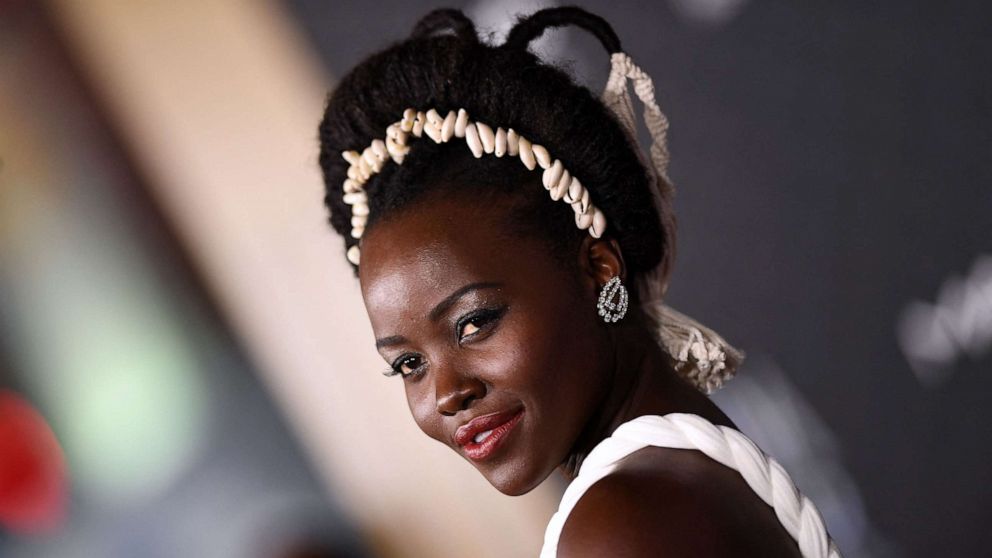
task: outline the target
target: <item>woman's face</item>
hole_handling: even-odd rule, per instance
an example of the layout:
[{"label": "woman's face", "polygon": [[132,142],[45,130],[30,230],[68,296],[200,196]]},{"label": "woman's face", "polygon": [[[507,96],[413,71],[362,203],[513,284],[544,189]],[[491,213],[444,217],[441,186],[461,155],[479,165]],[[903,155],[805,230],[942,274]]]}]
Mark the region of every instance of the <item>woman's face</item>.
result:
[{"label": "woman's face", "polygon": [[511,237],[506,234],[503,214],[510,206],[480,204],[452,197],[433,197],[372,226],[363,236],[360,272],[361,288],[381,356],[402,375],[392,379],[403,383],[411,412],[421,430],[469,460],[499,491],[511,495],[525,494],[545,479],[566,457],[604,392],[611,355],[596,312],[597,279],[566,268],[552,257],[548,247],[537,239]]}]

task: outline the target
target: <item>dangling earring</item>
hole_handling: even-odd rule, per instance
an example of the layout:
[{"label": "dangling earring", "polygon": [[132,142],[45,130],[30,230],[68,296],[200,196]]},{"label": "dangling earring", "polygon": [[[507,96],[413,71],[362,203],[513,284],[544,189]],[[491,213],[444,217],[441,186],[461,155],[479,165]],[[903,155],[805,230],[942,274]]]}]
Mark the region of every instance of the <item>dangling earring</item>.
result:
[{"label": "dangling earring", "polygon": [[628,308],[628,293],[627,289],[621,282],[619,276],[613,276],[601,289],[597,305],[599,315],[601,316],[606,323],[616,322],[623,318]]}]

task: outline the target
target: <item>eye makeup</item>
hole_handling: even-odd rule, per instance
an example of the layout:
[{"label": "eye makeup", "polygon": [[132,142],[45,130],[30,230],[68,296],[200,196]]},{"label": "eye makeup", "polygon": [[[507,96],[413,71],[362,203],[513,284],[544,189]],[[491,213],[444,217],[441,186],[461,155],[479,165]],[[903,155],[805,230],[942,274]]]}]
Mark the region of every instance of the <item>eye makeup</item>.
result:
[{"label": "eye makeup", "polygon": [[[470,311],[457,320],[454,327],[454,336],[456,343],[460,346],[475,339],[481,339],[492,331],[498,321],[508,310],[508,304],[496,307],[485,307]],[[385,376],[394,376],[413,377],[423,373],[426,366],[422,361],[422,357],[415,353],[404,353],[397,358],[388,369],[381,372]],[[474,330],[467,334],[462,335],[468,326],[474,326]],[[405,372],[404,368],[410,370]]]},{"label": "eye makeup", "polygon": [[[456,322],[455,335],[459,344],[465,341],[473,338],[488,331],[492,325],[501,318],[507,309],[506,304],[500,307],[490,308],[483,308],[470,312]],[[476,329],[467,335],[462,335],[468,325],[473,325]]]}]

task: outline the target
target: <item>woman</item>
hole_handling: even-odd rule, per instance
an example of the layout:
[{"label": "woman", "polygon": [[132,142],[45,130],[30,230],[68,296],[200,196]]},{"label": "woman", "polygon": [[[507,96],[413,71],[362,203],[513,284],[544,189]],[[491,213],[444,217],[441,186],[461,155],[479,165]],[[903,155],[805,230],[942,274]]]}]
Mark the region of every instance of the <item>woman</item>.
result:
[{"label": "woman", "polygon": [[[837,555],[812,504],[797,494],[784,471],[749,442],[705,395],[730,376],[743,357],[717,334],[661,303],[674,256],[675,230],[664,136],[667,123],[654,101],[650,79],[621,51],[619,38],[604,20],[575,7],[542,10],[518,22],[501,46],[481,44],[473,24],[458,10],[438,10],[422,18],[408,39],[370,57],[345,76],[330,97],[320,128],[322,166],[332,226],[344,237],[347,259],[353,264],[381,354],[389,365],[386,375],[400,376],[417,426],[467,459],[500,491],[511,496],[529,492],[557,469],[572,481],[547,531],[542,556],[743,556]],[[528,44],[550,26],[575,25],[596,35],[611,56],[612,72],[602,100],[529,52]],[[633,80],[654,142],[648,159],[639,154],[627,79]]]}]

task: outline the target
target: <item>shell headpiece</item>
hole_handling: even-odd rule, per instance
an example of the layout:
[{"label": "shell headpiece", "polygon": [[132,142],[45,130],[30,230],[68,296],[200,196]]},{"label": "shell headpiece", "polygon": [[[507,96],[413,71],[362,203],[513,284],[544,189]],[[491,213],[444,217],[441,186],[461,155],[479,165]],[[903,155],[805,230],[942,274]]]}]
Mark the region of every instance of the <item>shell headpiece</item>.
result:
[{"label": "shell headpiece", "polygon": [[[543,171],[542,182],[552,199],[570,204],[575,214],[576,225],[596,238],[600,238],[606,227],[606,220],[602,211],[591,203],[589,193],[577,178],[542,145],[533,143],[510,128],[492,127],[484,123],[471,121],[465,109],[451,110],[443,118],[434,107],[422,112],[409,107],[404,111],[402,119],[387,126],[385,140],[376,139],[360,153],[346,150],[342,155],[350,165],[343,186],[345,203],[352,206],[351,236],[356,239],[362,236],[369,213],[368,198],[363,185],[391,159],[401,165],[409,149],[408,138],[426,136],[436,143],[445,143],[454,138],[464,138],[476,159],[488,153],[498,157],[519,157],[522,164],[530,170],[540,167]],[[348,249],[347,258],[357,266],[360,260],[360,249],[356,243]]]}]

